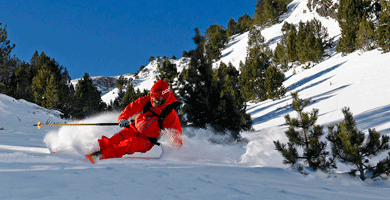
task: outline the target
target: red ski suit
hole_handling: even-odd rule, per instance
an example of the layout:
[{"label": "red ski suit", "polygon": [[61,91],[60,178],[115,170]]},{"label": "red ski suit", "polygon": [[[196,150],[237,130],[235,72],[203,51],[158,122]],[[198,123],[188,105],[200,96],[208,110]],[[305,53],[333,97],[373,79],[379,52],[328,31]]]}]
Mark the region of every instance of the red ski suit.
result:
[{"label": "red ski suit", "polygon": [[[128,128],[124,128],[118,133],[117,133],[110,138],[104,136],[98,140],[101,151],[101,155],[100,159],[119,158],[126,154],[131,154],[135,152],[148,152],[154,145],[148,138],[156,138],[160,137],[160,132],[161,130],[158,123],[158,117],[153,115],[152,111],[159,116],[166,106],[178,100],[173,95],[170,91],[166,94],[167,98],[163,105],[157,107],[152,105],[147,112],[143,112],[146,104],[152,100],[150,96],[143,97],[139,98],[128,105],[121,113],[118,119],[118,122],[123,119],[128,119],[139,112],[135,119],[135,123],[132,123]],[[179,119],[176,111],[173,109],[163,120],[162,129],[168,129],[171,137],[171,143],[179,148],[182,146],[182,131]]]}]

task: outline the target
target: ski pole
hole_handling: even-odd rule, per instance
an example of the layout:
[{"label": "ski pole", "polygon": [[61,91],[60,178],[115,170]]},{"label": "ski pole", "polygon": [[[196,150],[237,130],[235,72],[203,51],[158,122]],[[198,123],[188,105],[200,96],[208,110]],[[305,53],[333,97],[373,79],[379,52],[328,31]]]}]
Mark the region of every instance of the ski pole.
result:
[{"label": "ski pole", "polygon": [[119,123],[87,123],[71,124],[42,124],[39,122],[36,124],[32,126],[37,126],[38,130],[39,129],[42,127],[47,126],[47,127],[52,126],[110,126],[119,125]]}]

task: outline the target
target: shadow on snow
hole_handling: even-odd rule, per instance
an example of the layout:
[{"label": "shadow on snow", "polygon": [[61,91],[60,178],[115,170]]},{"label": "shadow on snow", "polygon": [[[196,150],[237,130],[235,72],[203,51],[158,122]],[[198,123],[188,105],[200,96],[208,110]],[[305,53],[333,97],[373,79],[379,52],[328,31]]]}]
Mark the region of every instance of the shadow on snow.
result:
[{"label": "shadow on snow", "polygon": [[[257,117],[253,119],[254,125],[262,123],[267,121],[271,119],[277,118],[281,116],[283,116],[293,111],[293,110],[290,103],[289,105],[273,110],[270,112],[264,115]],[[334,89],[317,95],[312,97],[311,96],[312,100],[311,104],[315,104],[324,100],[326,100],[334,96],[334,92],[338,91],[345,88],[349,86],[350,85],[345,85]],[[288,100],[292,101],[291,98],[286,98],[286,99],[265,107],[259,108],[254,111],[249,112],[251,113],[255,113],[273,106],[284,102]],[[280,126],[284,125],[285,124],[281,124]],[[389,116],[390,118],[390,114],[389,112]]]},{"label": "shadow on snow", "polygon": [[[311,81],[322,76],[323,75],[328,73],[336,69],[345,63],[346,61],[329,68],[328,68],[311,76],[305,78],[291,85],[286,88],[286,92],[289,92]],[[317,85],[318,83],[317,84],[313,84],[304,88],[305,89],[306,89],[313,86]]]}]

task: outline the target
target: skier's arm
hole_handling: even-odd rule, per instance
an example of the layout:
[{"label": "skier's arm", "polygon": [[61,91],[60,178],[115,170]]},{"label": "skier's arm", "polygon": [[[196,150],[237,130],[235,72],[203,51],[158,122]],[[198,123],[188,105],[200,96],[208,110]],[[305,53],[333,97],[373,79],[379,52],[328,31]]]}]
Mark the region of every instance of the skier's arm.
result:
[{"label": "skier's arm", "polygon": [[172,110],[166,117],[164,120],[163,127],[168,130],[170,134],[170,138],[172,145],[178,147],[176,148],[181,148],[183,144],[182,137],[182,131],[180,121],[178,116],[175,110]]},{"label": "skier's arm", "polygon": [[145,104],[149,101],[150,101],[150,97],[148,96],[144,97],[141,97],[127,105],[125,109],[123,110],[118,118],[118,122],[123,119],[128,119],[134,115],[142,111]]}]

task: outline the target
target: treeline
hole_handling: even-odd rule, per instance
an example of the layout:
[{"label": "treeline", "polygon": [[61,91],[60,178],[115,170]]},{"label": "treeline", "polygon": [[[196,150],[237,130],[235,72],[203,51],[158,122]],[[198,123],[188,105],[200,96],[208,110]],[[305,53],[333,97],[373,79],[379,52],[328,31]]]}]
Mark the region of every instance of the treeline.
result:
[{"label": "treeline", "polygon": [[101,92],[93,85],[92,80],[87,73],[79,81],[75,89],[70,82],[71,78],[68,73],[67,69],[59,64],[56,60],[49,57],[43,51],[40,55],[37,50],[32,57],[29,63],[14,58],[7,62],[9,64],[6,68],[2,66],[2,69],[8,69],[9,76],[3,79],[0,84],[1,93],[11,96],[18,99],[24,99],[28,101],[33,102],[45,108],[58,110],[63,113],[62,118],[82,118],[96,114],[107,109],[107,105],[101,100]]},{"label": "treeline", "polygon": [[321,61],[325,55],[327,56],[326,50],[333,47],[333,38],[329,38],[329,36],[326,28],[322,25],[320,21],[314,19],[305,23],[301,21],[298,26],[298,31],[294,24],[290,24],[285,22],[282,28],[283,35],[274,52],[273,61],[280,66],[280,69],[287,70],[291,67],[293,63],[304,64],[308,62],[312,62],[317,63]]},{"label": "treeline", "polygon": [[340,0],[340,4],[338,8],[337,18],[341,29],[341,37],[336,48],[337,52],[342,52],[344,55],[358,49],[364,50],[364,51],[379,47],[384,52],[390,52],[390,5],[389,1],[383,0]]},{"label": "treeline", "polygon": [[[225,46],[228,42],[228,38],[232,36],[237,34],[241,34],[248,31],[253,27],[254,23],[254,19],[248,14],[243,14],[245,15],[239,17],[237,22],[232,18],[229,19],[228,23],[226,28],[221,25],[212,25],[206,29],[204,37],[206,41],[204,47],[208,55],[211,59],[215,61],[222,57],[221,51]],[[183,51],[182,57],[192,57],[196,50],[195,49],[188,51]]]},{"label": "treeline", "polygon": [[[328,126],[328,134],[326,138],[330,145],[331,152],[326,151],[327,141],[321,141],[321,137],[325,134],[321,125],[316,125],[319,109],[313,109],[310,113],[303,110],[311,103],[311,99],[300,99],[297,92],[292,93],[293,101],[291,105],[292,109],[297,112],[297,118],[291,118],[290,115],[285,115],[285,119],[286,123],[289,127],[285,134],[288,139],[288,143],[281,143],[279,140],[274,142],[277,151],[281,153],[284,158],[283,163],[294,167],[305,174],[305,166],[315,171],[320,170],[327,172],[337,168],[337,161],[349,165],[354,166],[349,173],[354,176],[358,175],[363,182],[367,178],[375,178],[385,173],[390,173],[390,151],[388,157],[380,161],[375,165],[369,163],[371,159],[390,149],[389,142],[390,137],[386,135],[382,135],[374,129],[368,129],[368,135],[358,130],[352,113],[348,107],[343,107],[342,112],[345,119],[337,124]],[[297,164],[304,161],[304,166]]]}]

